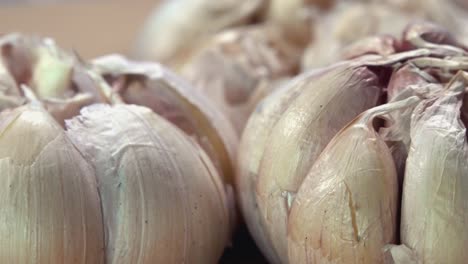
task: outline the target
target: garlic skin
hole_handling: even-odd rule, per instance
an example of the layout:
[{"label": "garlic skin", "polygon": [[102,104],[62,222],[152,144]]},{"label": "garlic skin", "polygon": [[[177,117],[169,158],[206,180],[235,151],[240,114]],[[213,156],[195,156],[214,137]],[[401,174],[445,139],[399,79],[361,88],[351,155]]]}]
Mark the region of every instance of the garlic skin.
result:
[{"label": "garlic skin", "polygon": [[281,263],[273,248],[272,243],[264,228],[263,222],[258,207],[256,194],[256,190],[258,183],[258,176],[260,169],[260,164],[263,157],[264,151],[268,143],[268,137],[277,122],[293,100],[298,96],[308,87],[307,84],[326,72],[331,69],[327,68],[323,69],[318,69],[299,76],[283,84],[258,104],[256,109],[250,117],[242,136],[241,142],[239,147],[236,174],[236,188],[239,204],[249,231],[259,247],[270,263]]},{"label": "garlic skin", "polygon": [[405,101],[373,108],[363,113],[340,131],[330,142],[311,168],[292,203],[288,226],[289,263],[341,263],[345,264],[383,263],[383,246],[395,241],[397,229],[398,187],[396,171],[390,151],[385,143],[373,126],[373,118],[417,102],[418,98],[411,98]]},{"label": "garlic skin", "polygon": [[257,245],[270,263],[280,263],[279,258],[276,254],[270,241],[264,229],[255,194],[260,166],[260,164],[267,142],[268,135],[281,115],[287,108],[289,102],[298,95],[302,86],[285,84],[260,102],[255,110],[250,117],[245,129],[244,128],[242,139],[239,147],[238,158],[236,173],[236,189],[239,202],[245,221],[249,230]]},{"label": "garlic skin", "polygon": [[275,125],[267,139],[268,144],[266,148],[261,162],[256,193],[259,207],[265,227],[277,253],[282,258],[281,263],[287,263],[287,241],[286,237],[287,219],[290,203],[293,199],[304,178],[315,160],[331,139],[341,128],[363,111],[376,105],[381,93],[381,89],[376,75],[365,67],[354,67],[345,63],[308,82],[302,93],[292,102]]},{"label": "garlic skin", "polygon": [[288,39],[288,32],[275,25],[263,24],[237,28],[224,31],[214,36],[202,46],[194,51],[194,55],[181,66],[181,75],[191,82],[193,86],[213,101],[216,105],[231,121],[238,135],[241,135],[248,118],[261,97],[256,97],[257,91],[266,86],[264,94],[271,92],[275,87],[274,82],[279,79],[286,78],[295,74],[298,68],[304,45]]},{"label": "garlic skin", "polygon": [[210,101],[187,82],[160,64],[145,62],[135,62],[118,55],[107,55],[93,60],[92,69],[103,77],[101,81],[105,78],[108,83],[104,82],[103,86],[110,90],[107,96],[109,101],[113,101],[111,97],[118,97],[118,103],[136,104],[148,107],[155,112],[169,121],[190,136],[194,138],[207,154],[215,166],[223,180],[228,197],[231,216],[231,226],[234,231],[238,221],[233,187],[234,179],[234,162],[237,145],[239,140],[230,122]]},{"label": "garlic skin", "polygon": [[106,263],[216,263],[221,255],[226,244],[229,227],[228,211],[222,183],[214,167],[204,152],[180,130],[147,108],[133,105],[93,105],[82,110],[81,115],[67,122],[67,133],[76,145],[92,163],[95,169],[102,202],[104,222],[106,228]]},{"label": "garlic skin", "polygon": [[205,0],[165,0],[160,3],[149,17],[146,22],[136,42],[134,52],[136,57],[140,59],[151,60],[157,61],[165,64],[172,65],[184,60],[190,55],[192,47],[197,45],[201,41],[208,36],[228,27],[245,24],[262,8],[266,1],[264,0],[221,0],[217,1]]},{"label": "garlic skin", "polygon": [[468,187],[468,162],[468,148],[466,134],[466,129],[460,119],[460,109],[464,92],[468,84],[468,77],[466,73],[460,72],[452,81],[443,95],[422,102],[414,111],[411,126],[411,147],[408,155],[403,190],[401,228],[401,242],[413,251],[420,263],[465,263],[468,258],[466,247],[468,240],[468,234],[466,227],[468,220],[468,201],[466,191]]},{"label": "garlic skin", "polygon": [[194,137],[211,159],[225,183],[233,184],[233,166],[239,140],[230,122],[211,102],[184,80],[160,64],[143,62],[135,62],[118,55],[109,55],[94,59],[92,63],[93,70],[108,79],[109,84],[112,88],[114,93],[118,94],[123,102],[145,106],[151,109],[156,113],[165,118],[187,134]]},{"label": "garlic skin", "polygon": [[0,113],[0,189],[0,236],[2,240],[0,251],[0,263],[33,263],[44,264],[83,263],[104,263],[104,234],[101,210],[95,175],[90,165],[72,143],[57,122],[43,109],[36,106],[28,105]]}]

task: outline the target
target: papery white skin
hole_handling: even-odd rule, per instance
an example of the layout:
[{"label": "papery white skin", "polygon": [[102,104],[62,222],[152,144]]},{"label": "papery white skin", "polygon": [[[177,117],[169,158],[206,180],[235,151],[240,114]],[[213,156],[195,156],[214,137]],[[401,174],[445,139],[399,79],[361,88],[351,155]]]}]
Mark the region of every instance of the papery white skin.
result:
[{"label": "papery white skin", "polygon": [[144,107],[124,105],[109,106],[105,105],[95,105],[83,109],[81,115],[67,122],[67,133],[76,145],[92,163],[95,168],[102,202],[104,222],[106,229],[106,259],[108,263],[181,263],[185,262],[204,263],[214,263],[218,261],[226,244],[229,230],[227,203],[222,183],[214,167],[206,154],[181,131],[164,119],[155,114],[149,109]]},{"label": "papery white skin", "polygon": [[460,118],[460,109],[464,91],[468,84],[468,77],[466,73],[455,76],[445,93],[438,98],[428,100],[421,103],[415,110],[412,118],[411,129],[411,146],[406,164],[405,179],[403,189],[401,228],[401,243],[411,249],[418,262],[426,264],[433,263],[465,263],[468,258],[468,252],[466,248],[468,241],[468,233],[466,227],[468,223],[468,200],[466,191],[468,187],[468,149],[466,133],[466,129]]},{"label": "papery white skin", "polygon": [[104,263],[104,229],[100,204],[95,175],[90,165],[70,141],[58,123],[41,107],[27,105],[10,111],[5,111],[0,114],[0,236],[0,263],[73,264]]}]

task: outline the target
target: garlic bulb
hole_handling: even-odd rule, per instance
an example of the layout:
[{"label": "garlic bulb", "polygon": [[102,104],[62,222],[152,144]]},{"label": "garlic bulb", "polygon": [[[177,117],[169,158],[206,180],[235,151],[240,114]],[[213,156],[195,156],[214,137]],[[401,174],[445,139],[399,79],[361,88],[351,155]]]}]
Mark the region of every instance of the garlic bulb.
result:
[{"label": "garlic bulb", "polygon": [[99,196],[97,191],[95,175],[90,165],[77,150],[58,123],[43,109],[36,106],[27,105],[13,110],[7,110],[0,113],[0,189],[0,237],[2,241],[0,249],[0,263],[35,263],[44,264],[81,263],[104,263],[104,234]]},{"label": "garlic bulb", "polygon": [[67,133],[86,158],[91,161],[95,169],[102,202],[103,217],[106,228],[106,263],[217,263],[226,243],[229,227],[227,204],[222,182],[211,162],[201,149],[177,128],[145,107],[126,105],[93,105],[82,110],[81,115],[66,123]]},{"label": "garlic bulb", "polygon": [[468,234],[466,227],[468,220],[468,201],[466,191],[468,187],[468,181],[466,177],[468,172],[468,148],[466,134],[466,129],[460,119],[460,109],[464,92],[468,85],[468,77],[466,73],[460,72],[452,81],[443,95],[424,101],[414,110],[411,126],[411,146],[408,157],[403,190],[401,228],[401,243],[411,249],[419,263],[465,263],[468,258],[466,247],[468,240]]},{"label": "garlic bulb", "polygon": [[165,0],[157,6],[146,22],[144,27],[135,45],[135,54],[138,58],[148,60],[155,60],[167,64],[177,64],[179,60],[184,60],[191,53],[191,49],[210,34],[215,33],[230,26],[245,24],[265,4],[265,0],[221,0],[217,1],[205,0],[193,0],[189,1],[181,0]]},{"label": "garlic bulb", "polygon": [[255,97],[256,91],[266,86],[268,90],[264,93],[266,94],[275,88],[274,81],[292,75],[297,71],[304,46],[288,39],[287,31],[283,31],[280,27],[272,25],[256,25],[245,27],[224,31],[214,36],[205,45],[194,51],[194,55],[181,66],[181,74],[193,84],[195,88],[201,91],[215,103],[230,119],[240,136],[249,116],[261,97]]},{"label": "garlic bulb", "polygon": [[383,263],[382,249],[384,245],[395,241],[397,230],[398,187],[396,171],[390,151],[373,126],[374,118],[392,111],[418,102],[418,98],[411,98],[407,100],[381,106],[366,111],[348,125],[334,137],[316,161],[302,184],[292,205],[289,217],[288,234],[290,263],[341,263],[345,264]]},{"label": "garlic bulb", "polygon": [[365,67],[354,67],[346,64],[339,66],[308,82],[302,93],[293,100],[277,122],[268,137],[266,147],[262,159],[258,178],[257,193],[258,206],[262,215],[263,222],[277,253],[281,258],[282,263],[287,263],[286,228],[290,202],[294,199],[295,194],[307,172],[317,157],[332,137],[347,123],[363,111],[376,105],[378,101],[381,91],[377,76]]}]

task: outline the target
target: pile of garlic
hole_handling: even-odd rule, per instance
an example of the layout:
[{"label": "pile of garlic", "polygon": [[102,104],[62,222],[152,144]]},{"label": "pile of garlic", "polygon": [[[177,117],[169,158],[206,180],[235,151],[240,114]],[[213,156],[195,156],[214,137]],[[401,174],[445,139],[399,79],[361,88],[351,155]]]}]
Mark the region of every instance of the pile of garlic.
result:
[{"label": "pile of garlic", "polygon": [[229,121],[203,96],[182,79],[161,65],[152,63],[135,63],[118,56],[103,57],[89,63],[61,49],[51,40],[13,34],[0,37],[1,60],[0,72],[0,179],[3,183],[0,198],[0,237],[3,245],[0,249],[0,263],[38,263],[51,264],[74,263],[216,263],[229,243],[236,221],[233,191],[233,163],[238,139]]},{"label": "pile of garlic", "polygon": [[394,42],[375,42],[390,48],[389,54],[375,54],[374,50],[381,47],[363,45],[358,48],[360,54],[351,59],[338,62],[326,67],[307,70],[297,76],[260,102],[247,124],[242,136],[238,154],[236,185],[240,204],[248,228],[260,248],[271,263],[464,263],[468,257],[464,248],[468,239],[468,197],[465,191],[468,186],[468,147],[466,130],[468,105],[468,50],[451,33],[439,26],[427,22],[409,23],[400,38],[394,38]]},{"label": "pile of garlic", "polygon": [[[464,26],[468,10],[464,0],[311,0],[166,0],[160,2],[137,41],[135,57],[158,62],[136,62],[119,55],[109,55],[85,61],[76,54],[62,50],[52,40],[14,34],[0,35],[0,181],[5,181],[0,187],[0,263],[217,263],[240,223],[238,208],[257,244],[270,263],[456,263],[464,263],[468,256],[464,249],[468,236],[468,198],[464,191],[468,186],[468,152],[466,128],[468,124],[468,34]],[[413,21],[414,17],[438,23]]]}]

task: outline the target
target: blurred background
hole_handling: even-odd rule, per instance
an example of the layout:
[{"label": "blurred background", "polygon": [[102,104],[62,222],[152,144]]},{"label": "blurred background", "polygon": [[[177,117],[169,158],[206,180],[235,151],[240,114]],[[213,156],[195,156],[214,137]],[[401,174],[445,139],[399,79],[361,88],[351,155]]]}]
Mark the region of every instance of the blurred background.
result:
[{"label": "blurred background", "polygon": [[87,59],[109,53],[128,53],[138,31],[142,26],[144,21],[158,1],[154,0],[140,0],[136,1],[116,0],[0,0],[0,33],[18,32],[27,33],[54,38],[58,44],[67,49],[79,50],[80,55]]}]

